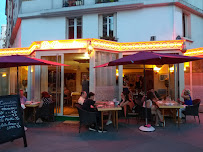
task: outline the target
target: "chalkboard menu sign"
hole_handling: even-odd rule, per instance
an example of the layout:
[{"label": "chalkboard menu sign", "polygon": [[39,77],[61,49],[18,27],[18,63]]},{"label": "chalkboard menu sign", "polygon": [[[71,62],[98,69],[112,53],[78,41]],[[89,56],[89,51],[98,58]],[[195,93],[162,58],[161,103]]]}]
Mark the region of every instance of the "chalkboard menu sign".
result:
[{"label": "chalkboard menu sign", "polygon": [[11,141],[22,137],[24,142],[24,146],[27,147],[26,137],[25,134],[23,122],[23,111],[21,107],[20,101],[20,97],[17,95],[11,95],[7,96],[0,96],[0,144]]}]

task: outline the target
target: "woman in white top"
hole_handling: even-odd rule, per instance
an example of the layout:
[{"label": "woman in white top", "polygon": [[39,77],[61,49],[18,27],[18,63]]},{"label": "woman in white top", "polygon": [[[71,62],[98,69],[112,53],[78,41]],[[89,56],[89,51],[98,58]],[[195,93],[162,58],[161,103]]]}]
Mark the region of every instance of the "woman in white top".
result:
[{"label": "woman in white top", "polygon": [[156,119],[155,120],[155,126],[159,126],[159,120],[162,124],[163,125],[164,125],[163,116],[162,116],[160,111],[156,105],[154,104],[153,103],[153,102],[157,102],[158,100],[158,99],[155,94],[154,91],[150,90],[147,94],[147,96],[146,105],[144,101],[143,106],[144,107],[151,108],[151,114],[155,115]]}]

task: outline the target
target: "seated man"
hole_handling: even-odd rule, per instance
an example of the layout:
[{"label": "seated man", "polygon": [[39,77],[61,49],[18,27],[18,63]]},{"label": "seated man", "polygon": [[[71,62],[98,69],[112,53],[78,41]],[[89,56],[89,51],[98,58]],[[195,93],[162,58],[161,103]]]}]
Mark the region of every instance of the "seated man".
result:
[{"label": "seated man", "polygon": [[[94,124],[89,127],[89,130],[92,131],[98,131],[100,133],[102,132],[101,123],[101,112],[98,111],[95,105],[94,96],[95,94],[91,92],[88,94],[88,99],[85,100],[82,106],[83,109],[90,112],[96,112],[97,114],[97,124],[99,125],[98,130],[96,127],[95,129],[95,125]],[[103,128],[103,132],[106,132],[105,128],[104,130]]]},{"label": "seated man", "polygon": [[82,90],[80,98],[79,97],[78,102],[80,105],[84,105],[83,104],[87,96],[87,94],[84,90],[83,92]]}]

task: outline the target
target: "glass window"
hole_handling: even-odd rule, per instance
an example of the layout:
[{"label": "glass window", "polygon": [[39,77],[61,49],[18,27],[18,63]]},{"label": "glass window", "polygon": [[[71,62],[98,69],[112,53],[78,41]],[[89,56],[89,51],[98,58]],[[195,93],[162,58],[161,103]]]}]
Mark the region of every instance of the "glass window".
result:
[{"label": "glass window", "polygon": [[183,37],[185,37],[190,38],[191,36],[190,32],[191,34],[190,29],[190,16],[184,13],[182,15],[182,23],[183,33]]},{"label": "glass window", "polygon": [[81,17],[79,18],[74,18],[68,19],[68,39],[71,39],[82,38],[82,19]]},{"label": "glass window", "polygon": [[77,18],[77,38],[82,38],[82,18]]},{"label": "glass window", "polygon": [[114,35],[114,19],[113,14],[109,14],[111,15],[103,15],[103,37],[113,37]]}]

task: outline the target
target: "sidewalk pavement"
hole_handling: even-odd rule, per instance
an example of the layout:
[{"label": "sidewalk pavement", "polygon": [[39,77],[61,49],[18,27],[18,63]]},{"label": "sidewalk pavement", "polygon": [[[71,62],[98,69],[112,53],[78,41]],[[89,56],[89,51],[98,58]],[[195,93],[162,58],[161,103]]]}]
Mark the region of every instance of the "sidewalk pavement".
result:
[{"label": "sidewalk pavement", "polygon": [[137,123],[135,119],[131,119],[129,124],[123,120],[119,120],[119,131],[117,132],[115,128],[112,127],[112,125],[105,127],[109,131],[106,133],[101,133],[88,131],[88,128],[82,126],[81,133],[78,133],[78,124],[74,123],[68,123],[58,122],[41,124],[33,125],[27,125],[28,129],[26,132],[28,147],[26,148],[23,147],[23,139],[20,139],[0,145],[0,152],[84,152],[150,152],[157,152],[161,151],[168,152],[203,152],[203,112],[200,115],[201,120],[201,124],[198,123],[198,121],[195,122],[193,117],[188,117],[186,125],[185,123],[181,124],[180,129],[170,120],[166,120],[166,128],[160,127],[156,127],[155,132],[142,132],[138,129],[140,125],[145,122]]}]

